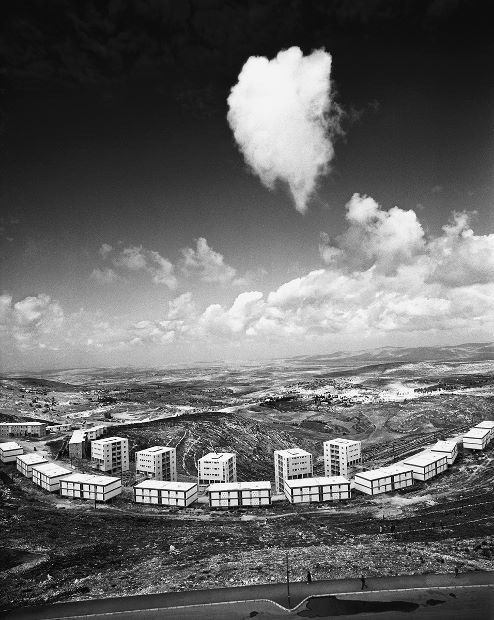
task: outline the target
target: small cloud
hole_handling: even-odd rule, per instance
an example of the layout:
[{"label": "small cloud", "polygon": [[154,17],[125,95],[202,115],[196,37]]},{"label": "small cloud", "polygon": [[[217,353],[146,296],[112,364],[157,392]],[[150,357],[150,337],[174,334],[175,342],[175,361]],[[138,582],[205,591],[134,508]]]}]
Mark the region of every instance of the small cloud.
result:
[{"label": "small cloud", "polygon": [[184,248],[182,251],[182,270],[187,275],[198,275],[200,279],[204,282],[225,284],[233,281],[236,275],[236,269],[225,263],[223,255],[211,248],[205,238],[201,237],[196,240],[196,248]]},{"label": "small cloud", "polygon": [[90,275],[90,278],[100,284],[109,284],[123,279],[111,268],[105,268],[103,269],[95,268]]},{"label": "small cloud", "polygon": [[435,194],[438,194],[443,192],[443,186],[441,185],[435,185],[431,188],[431,192]]},{"label": "small cloud", "polygon": [[105,243],[104,242],[98,251],[99,253],[103,258],[104,259],[106,259],[108,255],[112,252],[113,248],[110,244]]}]

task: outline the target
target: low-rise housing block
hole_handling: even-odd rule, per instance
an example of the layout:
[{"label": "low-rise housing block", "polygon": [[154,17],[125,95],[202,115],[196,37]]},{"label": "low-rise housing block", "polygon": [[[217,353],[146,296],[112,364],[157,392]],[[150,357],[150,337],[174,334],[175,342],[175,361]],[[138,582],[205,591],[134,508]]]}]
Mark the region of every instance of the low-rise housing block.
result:
[{"label": "low-rise housing block", "polygon": [[489,442],[494,438],[494,421],[490,420],[485,420],[476,425],[474,428],[488,429],[490,431]]},{"label": "low-rise housing block", "polygon": [[198,496],[198,487],[197,483],[189,482],[163,481],[153,479],[146,480],[134,486],[134,502],[139,503],[182,507],[188,506],[196,501]]},{"label": "low-rise housing block", "polygon": [[46,463],[47,459],[40,454],[32,452],[20,455],[16,457],[16,466],[18,471],[26,477],[31,478],[32,476],[32,466],[42,463]]},{"label": "low-rise housing block", "polygon": [[416,480],[425,481],[434,477],[445,471],[447,468],[447,456],[436,452],[425,451],[404,459],[403,464],[411,467],[413,471],[413,478]]},{"label": "low-rise housing block", "polygon": [[50,492],[57,492],[60,488],[60,479],[73,473],[71,470],[50,462],[32,465],[32,477],[33,483]]},{"label": "low-rise housing block", "polygon": [[414,483],[412,466],[396,464],[389,466],[366,471],[359,472],[355,474],[354,483],[354,488],[366,494],[373,495],[390,492],[412,486]]},{"label": "low-rise housing block", "polygon": [[458,455],[458,443],[454,440],[439,440],[435,445],[430,448],[431,452],[442,454],[446,456],[448,465],[452,465],[456,459]]},{"label": "low-rise housing block", "polygon": [[302,479],[289,479],[284,481],[284,492],[286,497],[290,503],[311,503],[349,499],[351,495],[350,481],[343,476],[334,476],[332,477],[314,477]]},{"label": "low-rise housing block", "polygon": [[105,502],[120,494],[122,490],[122,484],[120,478],[88,474],[74,473],[60,479],[60,495],[66,497],[99,501]]},{"label": "low-rise housing block", "polygon": [[491,433],[489,428],[478,427],[474,427],[469,430],[463,437],[463,449],[480,450],[484,450],[490,442],[491,437]]},{"label": "low-rise housing block", "polygon": [[23,454],[23,449],[20,445],[15,442],[5,442],[0,444],[0,462],[4,463],[15,462],[18,456]]},{"label": "low-rise housing block", "polygon": [[222,508],[246,506],[258,506],[271,504],[271,483],[268,481],[255,481],[251,482],[218,483],[210,485],[207,490],[210,506],[213,508]]},{"label": "low-rise housing block", "polygon": [[46,435],[46,423],[36,422],[25,422],[17,423],[10,422],[6,423],[0,423],[0,436],[34,436],[41,437]]}]

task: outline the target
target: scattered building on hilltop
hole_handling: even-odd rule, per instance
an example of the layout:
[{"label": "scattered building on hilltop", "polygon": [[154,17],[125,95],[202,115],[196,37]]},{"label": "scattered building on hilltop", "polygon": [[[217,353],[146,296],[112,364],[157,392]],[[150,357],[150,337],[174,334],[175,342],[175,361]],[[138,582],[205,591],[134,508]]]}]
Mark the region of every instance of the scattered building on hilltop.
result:
[{"label": "scattered building on hilltop", "polygon": [[198,460],[198,481],[199,485],[211,484],[221,482],[237,482],[236,459],[235,453],[209,453]]},{"label": "scattered building on hilltop", "polygon": [[302,479],[286,479],[284,482],[284,494],[290,503],[310,503],[348,499],[351,497],[350,481],[343,476],[335,476],[331,477],[313,477]]},{"label": "scattered building on hilltop", "polygon": [[252,482],[244,482],[222,483],[211,484],[207,490],[210,506],[213,508],[222,508],[248,506],[251,507],[271,504],[271,483],[268,481],[254,481]]},{"label": "scattered building on hilltop", "polygon": [[111,473],[120,473],[129,470],[129,454],[128,439],[115,436],[95,440],[91,442],[91,460],[92,468],[101,471]]},{"label": "scattered building on hilltop", "polygon": [[5,463],[16,462],[16,457],[23,454],[23,449],[20,445],[15,442],[5,442],[0,444],[0,462]]},{"label": "scattered building on hilltop", "polygon": [[134,486],[134,502],[139,503],[183,507],[188,506],[196,501],[198,496],[198,487],[197,483],[189,482],[165,481],[151,479],[153,480],[146,480]]},{"label": "scattered building on hilltop", "polygon": [[366,494],[373,495],[390,492],[412,486],[414,483],[412,466],[407,465],[395,464],[389,466],[356,473],[354,480],[354,488]]},{"label": "scattered building on hilltop", "polygon": [[309,478],[313,476],[313,461],[312,454],[300,448],[294,448],[292,449],[278,450],[274,452],[275,486],[277,493],[284,493],[284,484],[286,480]]},{"label": "scattered building on hilltop", "polygon": [[324,464],[326,476],[344,476],[348,478],[355,473],[355,467],[362,464],[361,447],[361,441],[344,439],[345,438],[338,438],[324,442]]},{"label": "scattered building on hilltop", "polygon": [[155,446],[135,452],[136,462],[136,471],[137,475],[144,475],[149,478],[166,481],[177,481],[176,453],[176,449],[171,447]]}]

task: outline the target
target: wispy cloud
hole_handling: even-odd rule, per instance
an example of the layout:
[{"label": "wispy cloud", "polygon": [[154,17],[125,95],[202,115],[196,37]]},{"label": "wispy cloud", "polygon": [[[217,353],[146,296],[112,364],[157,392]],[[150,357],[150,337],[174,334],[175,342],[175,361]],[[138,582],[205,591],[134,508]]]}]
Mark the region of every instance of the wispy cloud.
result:
[{"label": "wispy cloud", "polygon": [[225,284],[230,283],[235,279],[236,273],[236,269],[225,263],[224,256],[220,253],[212,249],[205,238],[201,237],[196,240],[196,248],[183,248],[182,253],[181,267],[183,271],[187,276],[196,275],[204,282]]}]

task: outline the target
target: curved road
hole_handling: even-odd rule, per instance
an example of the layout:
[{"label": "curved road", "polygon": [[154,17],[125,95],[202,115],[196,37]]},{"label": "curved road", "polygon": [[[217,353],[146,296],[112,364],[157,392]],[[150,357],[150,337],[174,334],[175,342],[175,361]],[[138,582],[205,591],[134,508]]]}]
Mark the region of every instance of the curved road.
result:
[{"label": "curved road", "polygon": [[[264,599],[273,601],[288,608],[286,583],[275,584],[257,585],[209,590],[197,590],[146,595],[69,602],[31,608],[20,608],[13,610],[0,612],[0,618],[12,620],[46,620],[122,612],[164,609],[173,607],[237,601],[250,601]],[[494,572],[477,571],[461,574],[457,578],[450,574],[407,575],[402,576],[371,578],[367,579],[368,590],[373,592],[390,590],[443,587],[494,585]],[[362,589],[360,579],[345,579],[317,581],[307,584],[303,582],[290,583],[291,608],[312,595],[319,595],[358,592]]]}]

